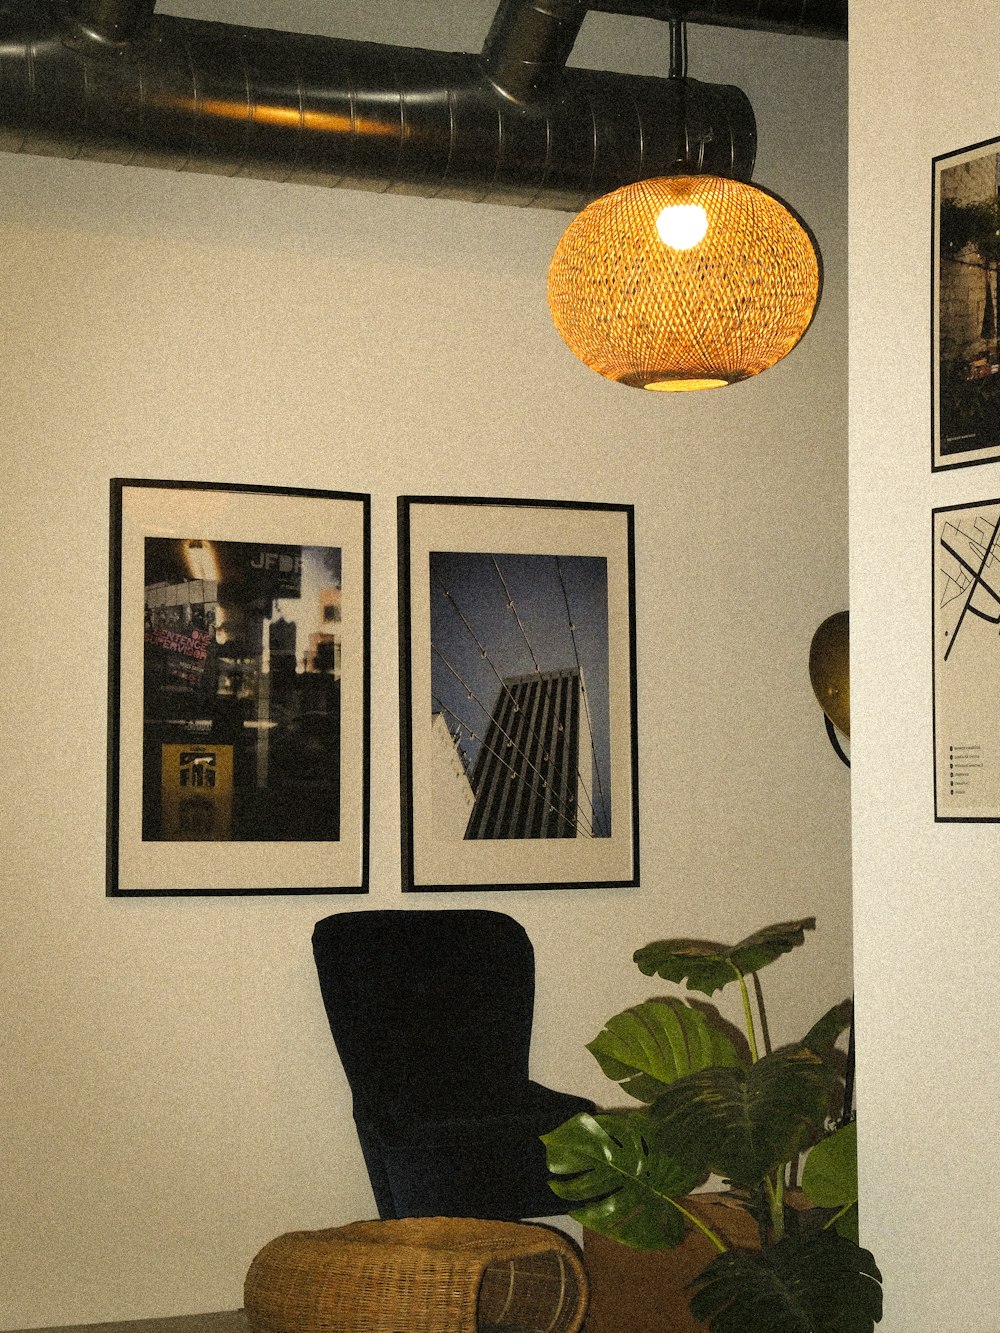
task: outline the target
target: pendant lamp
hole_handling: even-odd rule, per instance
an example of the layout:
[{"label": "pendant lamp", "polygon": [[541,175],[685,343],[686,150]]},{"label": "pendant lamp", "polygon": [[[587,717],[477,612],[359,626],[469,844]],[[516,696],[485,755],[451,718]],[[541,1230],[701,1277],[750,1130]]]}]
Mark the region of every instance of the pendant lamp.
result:
[{"label": "pendant lamp", "polygon": [[[795,346],[811,322],[820,290],[819,260],[808,232],[790,210],[772,194],[741,181],[701,173],[682,160],[676,174],[626,185],[588,205],[570,224],[557,247],[548,274],[548,300],[556,328],[573,353],[594,371],[627,386],[669,391],[722,387],[751,377],[775,364]],[[686,77],[686,37],[681,24],[671,23],[671,77]]]}]

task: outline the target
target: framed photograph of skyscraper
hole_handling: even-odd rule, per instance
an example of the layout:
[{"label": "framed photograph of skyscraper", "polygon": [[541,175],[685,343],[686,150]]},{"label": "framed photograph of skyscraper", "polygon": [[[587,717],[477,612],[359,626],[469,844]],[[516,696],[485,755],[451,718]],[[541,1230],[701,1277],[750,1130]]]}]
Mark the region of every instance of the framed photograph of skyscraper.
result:
[{"label": "framed photograph of skyscraper", "polygon": [[111,483],[111,542],[107,887],[108,896],[367,892],[369,794],[369,497],[350,493],[218,483],[115,478]]},{"label": "framed photograph of skyscraper", "polygon": [[638,881],[638,836],[633,507],[626,505],[556,501],[403,496],[399,501],[402,850],[403,891],[634,886]]}]

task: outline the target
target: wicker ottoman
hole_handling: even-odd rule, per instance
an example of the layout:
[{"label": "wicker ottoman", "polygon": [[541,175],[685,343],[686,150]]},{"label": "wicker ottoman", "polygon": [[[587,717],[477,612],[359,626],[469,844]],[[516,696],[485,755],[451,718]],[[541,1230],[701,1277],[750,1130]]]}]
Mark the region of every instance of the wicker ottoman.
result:
[{"label": "wicker ottoman", "polygon": [[251,1333],[577,1333],[583,1322],[587,1298],[587,1279],[579,1251],[569,1238],[556,1229],[534,1224],[450,1218],[409,1218],[354,1223],[336,1228],[288,1233],[268,1243],[252,1261],[245,1283],[244,1306]]}]

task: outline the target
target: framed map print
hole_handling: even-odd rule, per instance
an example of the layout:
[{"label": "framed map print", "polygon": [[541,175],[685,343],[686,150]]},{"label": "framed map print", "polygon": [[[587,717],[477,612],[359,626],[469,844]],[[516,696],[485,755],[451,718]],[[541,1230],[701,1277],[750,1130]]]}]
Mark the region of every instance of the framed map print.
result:
[{"label": "framed map print", "polygon": [[933,514],[933,683],[935,818],[939,821],[1000,821],[1000,498],[936,509]]}]

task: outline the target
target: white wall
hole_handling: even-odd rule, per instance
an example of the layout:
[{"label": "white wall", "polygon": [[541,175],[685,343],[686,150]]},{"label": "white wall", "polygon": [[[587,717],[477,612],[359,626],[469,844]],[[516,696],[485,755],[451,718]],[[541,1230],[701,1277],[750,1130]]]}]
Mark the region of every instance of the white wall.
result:
[{"label": "white wall", "polygon": [[933,824],[930,515],[933,507],[997,496],[1000,485],[997,464],[930,474],[930,189],[932,157],[1000,134],[997,76],[1000,48],[997,0],[941,8],[927,0],[893,0],[877,8],[854,7],[851,39],[851,561],[854,865],[863,1231],[884,1272],[886,1295],[885,1333],[979,1333],[996,1328],[1000,1289],[994,1177],[999,1096],[993,1040],[1000,1016],[995,967],[997,831],[991,826]]},{"label": "white wall", "polygon": [[[606,1098],[610,1090],[583,1046],[616,1009],[656,992],[629,962],[635,946],[677,932],[735,939],[767,922],[816,913],[820,931],[766,977],[775,1042],[792,1039],[851,987],[848,776],[827,743],[805,671],[810,637],[822,618],[846,606],[846,48],[832,43],[708,31],[692,36],[692,73],[743,85],[757,109],[761,140],[756,179],[788,197],[815,228],[826,262],[825,301],[806,340],[783,364],[756,381],[710,395],[647,395],[608,384],[575,362],[549,325],[544,276],[564,215],[285,187],[31,158],[0,157],[0,399],[6,460],[0,531],[12,605],[5,619],[3,710],[5,888],[2,995],[4,1168],[0,1180],[0,1327],[14,1328],[236,1308],[249,1258],[273,1234],[373,1215],[373,1204],[313,975],[308,935],[316,918],[361,902],[319,898],[106,900],[103,891],[109,476],[223,480],[368,491],[373,495],[372,907],[488,904],[525,922],[539,955],[534,1071],[546,1081]],[[406,492],[614,500],[636,505],[642,874],[638,890],[399,896],[395,497]],[[449,15],[442,6],[335,7],[342,35],[476,50],[494,7],[487,1]],[[667,58],[663,26],[590,16],[575,59],[586,64],[662,73]],[[310,27],[316,5],[276,6],[270,21]]]}]

